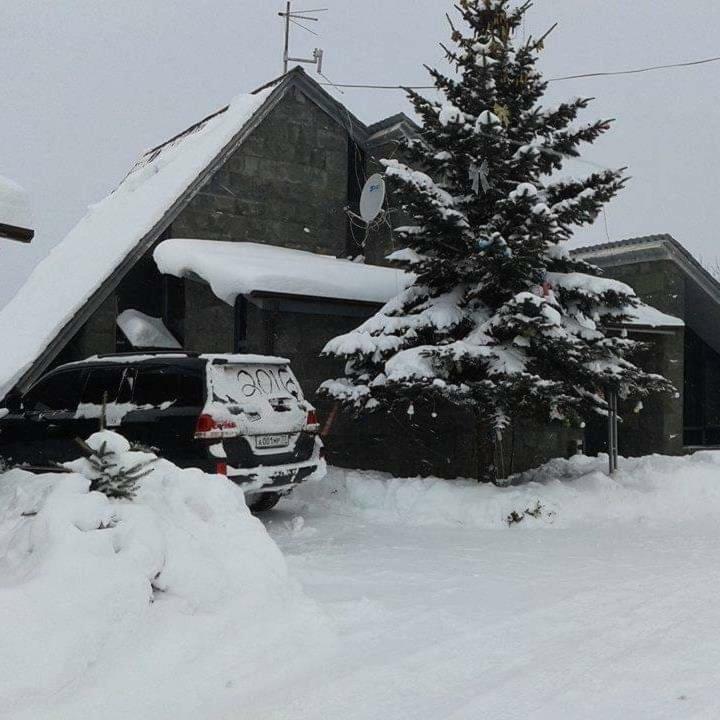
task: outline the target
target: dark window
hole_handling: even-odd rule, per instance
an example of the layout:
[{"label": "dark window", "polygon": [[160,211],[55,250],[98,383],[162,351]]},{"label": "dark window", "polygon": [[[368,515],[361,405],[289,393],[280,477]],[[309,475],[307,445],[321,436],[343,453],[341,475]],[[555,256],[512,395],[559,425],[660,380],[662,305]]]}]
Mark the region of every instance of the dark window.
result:
[{"label": "dark window", "polygon": [[685,329],[685,356],[684,401],[684,445],[720,445],[720,355],[689,328]]},{"label": "dark window", "polygon": [[248,351],[247,330],[248,303],[246,299],[243,295],[238,295],[235,302],[235,318],[234,341],[234,351],[237,353],[244,353]]},{"label": "dark window", "polygon": [[163,321],[168,330],[172,333],[181,345],[184,345],[185,289],[185,284],[183,279],[168,275],[163,276]]},{"label": "dark window", "polygon": [[48,410],[62,410],[74,412],[77,408],[82,388],[82,383],[85,376],[83,368],[55,374],[41,381],[28,392],[24,398],[24,409],[37,411]]},{"label": "dark window", "polygon": [[125,368],[117,366],[109,366],[105,367],[98,367],[90,369],[89,376],[82,397],[82,403],[101,405],[104,401],[108,403],[115,403],[118,399],[118,392],[121,381],[125,372]]},{"label": "dark window", "polygon": [[194,371],[184,368],[140,368],[135,382],[133,402],[138,405],[146,405],[159,406],[165,403],[172,403],[176,407],[201,407],[204,403],[204,375],[198,371]]}]

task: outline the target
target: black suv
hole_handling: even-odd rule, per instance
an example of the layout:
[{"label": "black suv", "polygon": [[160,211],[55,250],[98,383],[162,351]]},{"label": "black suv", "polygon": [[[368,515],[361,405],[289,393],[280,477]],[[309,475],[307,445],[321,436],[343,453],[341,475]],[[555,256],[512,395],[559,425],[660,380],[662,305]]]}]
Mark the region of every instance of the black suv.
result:
[{"label": "black suv", "polygon": [[251,355],[203,355],[174,352],[136,355],[105,355],[58,367],[39,380],[24,396],[6,398],[6,414],[0,420],[0,455],[14,462],[40,466],[74,459],[80,452],[74,438],[85,438],[99,429],[103,408],[106,428],[117,431],[131,441],[158,449],[160,455],[182,467],[198,467],[208,472],[225,474],[236,483],[244,485],[250,508],[258,510],[270,509],[299,482],[326,472],[315,409],[306,401],[286,359]]}]

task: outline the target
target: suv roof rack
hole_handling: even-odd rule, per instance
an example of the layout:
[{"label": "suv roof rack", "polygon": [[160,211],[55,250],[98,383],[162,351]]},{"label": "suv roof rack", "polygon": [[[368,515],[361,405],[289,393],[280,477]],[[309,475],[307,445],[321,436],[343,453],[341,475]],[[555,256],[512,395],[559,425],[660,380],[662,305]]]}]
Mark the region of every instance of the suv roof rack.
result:
[{"label": "suv roof rack", "polygon": [[192,351],[187,351],[179,349],[175,350],[168,349],[166,350],[138,350],[129,352],[97,354],[95,357],[99,359],[106,359],[130,357],[151,356],[179,356],[192,358],[196,358],[200,357],[200,353]]}]

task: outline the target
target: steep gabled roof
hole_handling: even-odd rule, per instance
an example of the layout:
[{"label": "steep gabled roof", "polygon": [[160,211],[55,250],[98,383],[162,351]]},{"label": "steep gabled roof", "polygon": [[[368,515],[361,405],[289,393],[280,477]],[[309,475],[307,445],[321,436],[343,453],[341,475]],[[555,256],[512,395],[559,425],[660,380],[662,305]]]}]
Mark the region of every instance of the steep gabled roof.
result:
[{"label": "steep gabled roof", "polygon": [[409,136],[418,134],[421,130],[420,126],[408,116],[402,112],[383,119],[367,127],[368,136],[371,141],[378,136],[389,132],[400,131]]},{"label": "steep gabled roof", "polygon": [[240,96],[231,103],[143,155],[113,193],[89,209],[88,213],[35,269],[18,293],[0,312],[0,336],[5,343],[0,358],[0,399],[16,384],[25,389],[38,377],[114,289],[130,268],[151,248],[165,229],[212,175],[245,140],[288,92],[297,88],[363,143],[367,136],[366,127],[333,98],[299,67],[250,94]]}]

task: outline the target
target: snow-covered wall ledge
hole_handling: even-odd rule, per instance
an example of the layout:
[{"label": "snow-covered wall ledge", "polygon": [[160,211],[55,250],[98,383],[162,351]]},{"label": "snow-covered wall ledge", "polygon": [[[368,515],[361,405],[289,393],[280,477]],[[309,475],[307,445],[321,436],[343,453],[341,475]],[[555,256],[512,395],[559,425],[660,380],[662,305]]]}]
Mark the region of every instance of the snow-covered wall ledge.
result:
[{"label": "snow-covered wall ledge", "polygon": [[246,242],[228,242],[197,239],[170,239],[161,243],[154,251],[154,258],[160,272],[178,277],[198,277],[209,284],[214,294],[226,303],[233,305],[237,296],[263,292],[383,304],[403,290],[411,280],[404,272],[391,268],[370,265],[294,249]]}]

